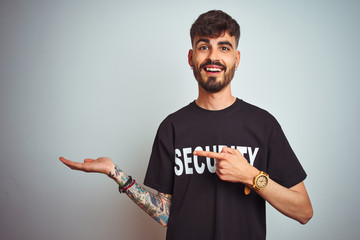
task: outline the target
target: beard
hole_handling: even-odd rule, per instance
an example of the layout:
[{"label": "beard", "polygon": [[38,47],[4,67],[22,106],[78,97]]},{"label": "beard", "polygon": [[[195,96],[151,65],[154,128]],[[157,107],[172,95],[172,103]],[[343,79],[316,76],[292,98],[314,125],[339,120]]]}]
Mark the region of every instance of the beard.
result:
[{"label": "beard", "polygon": [[201,75],[201,71],[204,71],[203,68],[204,65],[210,64],[211,63],[206,62],[208,63],[203,64],[198,67],[194,67],[193,69],[193,73],[200,86],[206,91],[210,93],[215,93],[219,92],[230,84],[234,76],[235,70],[236,69],[235,64],[230,68],[228,69],[223,65],[219,63],[212,63],[212,64],[219,65],[223,67],[223,80],[219,79],[220,80],[217,79],[222,77],[222,76],[210,76],[206,79]]}]

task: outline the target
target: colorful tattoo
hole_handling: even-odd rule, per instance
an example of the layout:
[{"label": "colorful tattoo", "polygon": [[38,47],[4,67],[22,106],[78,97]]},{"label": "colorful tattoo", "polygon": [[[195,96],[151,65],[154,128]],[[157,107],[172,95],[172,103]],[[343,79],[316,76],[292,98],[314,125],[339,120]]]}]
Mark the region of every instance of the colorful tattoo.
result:
[{"label": "colorful tattoo", "polygon": [[114,171],[115,172],[110,171],[108,174],[108,176],[114,179],[115,179],[122,173],[123,173],[121,169],[116,165],[115,164]]},{"label": "colorful tattoo", "polygon": [[[170,211],[171,201],[171,195],[162,193],[154,194],[150,192],[137,183],[134,184],[134,185],[126,190],[126,193],[132,201],[136,204],[163,226],[167,226]],[[122,188],[130,177],[122,171],[118,166],[115,166],[113,170],[109,172],[108,176],[115,180]]]},{"label": "colorful tattoo", "polygon": [[126,193],[135,203],[153,218],[163,226],[167,226],[170,211],[171,201],[171,195],[169,194],[158,193],[157,195],[150,192],[145,189],[141,186],[135,182],[134,187],[129,188]]},{"label": "colorful tattoo", "polygon": [[114,170],[110,171],[108,175],[109,177],[113,179],[122,187],[123,187],[129,178],[129,176],[124,173],[117,165],[115,165]]},{"label": "colorful tattoo", "polygon": [[118,177],[122,171],[117,165],[116,165],[114,169],[115,169],[115,176]]}]

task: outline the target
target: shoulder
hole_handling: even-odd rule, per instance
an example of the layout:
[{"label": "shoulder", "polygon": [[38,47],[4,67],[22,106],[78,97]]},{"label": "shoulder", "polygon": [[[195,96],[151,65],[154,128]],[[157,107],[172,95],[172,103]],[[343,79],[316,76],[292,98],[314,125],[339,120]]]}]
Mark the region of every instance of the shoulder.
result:
[{"label": "shoulder", "polygon": [[158,133],[160,132],[164,132],[168,133],[174,131],[174,126],[177,125],[182,122],[186,122],[186,120],[185,119],[189,117],[193,111],[192,109],[193,107],[194,102],[191,102],[191,103],[172,113],[167,116],[160,124],[158,129]]},{"label": "shoulder", "polygon": [[183,119],[187,117],[193,113],[194,103],[195,102],[191,102],[191,103],[174,112],[170,114],[162,121],[161,125],[167,125],[177,121],[181,121]]},{"label": "shoulder", "polygon": [[243,114],[247,116],[253,121],[261,121],[268,125],[274,126],[275,127],[279,125],[278,121],[276,119],[271,113],[266,110],[262,108],[249,103],[244,101],[242,101],[242,104]]}]

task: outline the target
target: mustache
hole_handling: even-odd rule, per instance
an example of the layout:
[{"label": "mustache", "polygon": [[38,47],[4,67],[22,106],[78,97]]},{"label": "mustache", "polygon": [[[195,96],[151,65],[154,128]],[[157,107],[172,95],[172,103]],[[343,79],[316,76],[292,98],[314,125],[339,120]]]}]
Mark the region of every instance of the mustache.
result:
[{"label": "mustache", "polygon": [[225,70],[223,71],[226,71],[226,66],[222,64],[218,61],[214,61],[208,60],[206,62],[200,65],[200,69],[202,69],[204,66],[209,65],[216,65],[221,67]]}]

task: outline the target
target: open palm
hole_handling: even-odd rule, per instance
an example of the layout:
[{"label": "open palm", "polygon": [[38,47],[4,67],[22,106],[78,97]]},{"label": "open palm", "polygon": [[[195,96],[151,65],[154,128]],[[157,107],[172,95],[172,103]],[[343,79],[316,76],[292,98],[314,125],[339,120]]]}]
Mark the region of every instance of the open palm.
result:
[{"label": "open palm", "polygon": [[83,163],[81,162],[76,162],[63,158],[65,157],[60,157],[59,160],[70,168],[74,170],[77,170],[87,172],[93,172],[107,174],[113,169],[115,165],[110,158],[106,157],[101,157],[97,159],[85,159]]}]

